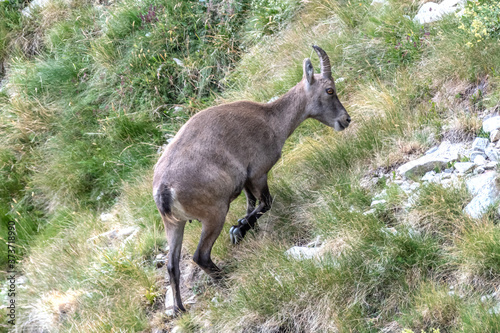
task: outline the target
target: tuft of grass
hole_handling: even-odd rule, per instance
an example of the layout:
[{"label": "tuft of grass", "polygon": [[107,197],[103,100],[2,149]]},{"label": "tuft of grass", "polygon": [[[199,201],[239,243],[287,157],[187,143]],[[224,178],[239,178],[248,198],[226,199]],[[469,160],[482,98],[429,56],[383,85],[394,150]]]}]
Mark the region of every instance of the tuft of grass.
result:
[{"label": "tuft of grass", "polygon": [[458,326],[460,313],[464,302],[459,296],[452,292],[446,286],[424,281],[418,288],[409,309],[404,311],[404,313],[399,320],[405,327],[411,327],[414,331],[419,332],[425,330],[439,329],[440,332],[449,332],[454,330]]},{"label": "tuft of grass", "polygon": [[500,272],[500,230],[491,220],[486,220],[475,224],[470,224],[469,228],[465,229],[463,233],[456,243],[456,248],[457,262],[461,265],[462,269],[475,275],[484,276],[493,278],[497,277]]},{"label": "tuft of grass", "polygon": [[445,188],[438,184],[430,183],[421,188],[419,197],[412,211],[412,217],[410,223],[427,233],[436,235],[445,241],[453,239],[453,237],[459,235],[462,230],[469,222],[469,218],[464,214],[463,209],[469,201],[469,195],[464,186]]}]

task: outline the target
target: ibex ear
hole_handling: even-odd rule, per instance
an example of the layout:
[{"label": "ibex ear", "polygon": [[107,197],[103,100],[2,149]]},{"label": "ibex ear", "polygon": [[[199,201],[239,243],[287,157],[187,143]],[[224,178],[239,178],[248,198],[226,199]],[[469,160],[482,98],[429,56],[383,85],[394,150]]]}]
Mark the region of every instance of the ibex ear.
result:
[{"label": "ibex ear", "polygon": [[314,69],[311,62],[309,58],[306,58],[303,63],[303,74],[310,86],[311,85],[314,83]]}]

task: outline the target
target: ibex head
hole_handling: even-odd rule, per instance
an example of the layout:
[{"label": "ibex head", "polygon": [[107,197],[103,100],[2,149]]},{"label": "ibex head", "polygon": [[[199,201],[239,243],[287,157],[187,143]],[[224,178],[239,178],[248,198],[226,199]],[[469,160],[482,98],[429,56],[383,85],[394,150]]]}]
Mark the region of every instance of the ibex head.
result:
[{"label": "ibex head", "polygon": [[325,51],[317,46],[313,45],[314,49],[320,58],[321,74],[314,74],[314,70],[309,58],[305,59],[303,65],[304,79],[304,87],[308,102],[306,107],[306,111],[310,117],[319,121],[328,126],[332,127],[337,131],[341,131],[348,127],[351,119],[347,112],[339,100],[336,92],[335,83],[331,73],[331,67],[329,58]]}]

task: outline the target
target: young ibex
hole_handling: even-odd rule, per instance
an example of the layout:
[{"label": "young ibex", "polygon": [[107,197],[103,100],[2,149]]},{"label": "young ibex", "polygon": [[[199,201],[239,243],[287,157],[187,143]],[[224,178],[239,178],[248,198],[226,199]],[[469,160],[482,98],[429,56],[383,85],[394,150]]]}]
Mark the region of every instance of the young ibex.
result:
[{"label": "young ibex", "polygon": [[320,58],[321,74],[315,74],[310,58],[303,61],[303,79],[282,97],[271,103],[263,104],[247,101],[241,101],[209,108],[198,113],[183,126],[168,146],[156,165],[154,170],[153,193],[156,204],[163,220],[170,248],[167,267],[173,292],[175,313],[186,310],[182,304],[179,285],[179,263],[185,223],[189,220],[199,220],[202,225],[201,237],[193,259],[207,274],[216,279],[220,278],[220,270],[211,260],[212,247],[223,227],[230,204],[244,189],[247,200],[246,216],[230,229],[230,239],[235,245],[253,227],[260,216],[271,208],[272,201],[267,182],[267,174],[280,157],[285,141],[306,118],[314,118],[338,131],[344,130],[352,120],[337,97],[328,56],[320,47],[312,46]]}]

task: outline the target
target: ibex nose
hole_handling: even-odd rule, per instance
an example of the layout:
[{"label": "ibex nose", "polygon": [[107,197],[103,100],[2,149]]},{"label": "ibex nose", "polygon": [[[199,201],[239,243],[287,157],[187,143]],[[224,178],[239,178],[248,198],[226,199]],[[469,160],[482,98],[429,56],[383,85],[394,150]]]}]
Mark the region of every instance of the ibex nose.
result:
[{"label": "ibex nose", "polygon": [[351,121],[351,117],[349,116],[347,116],[346,120],[349,124]]}]

